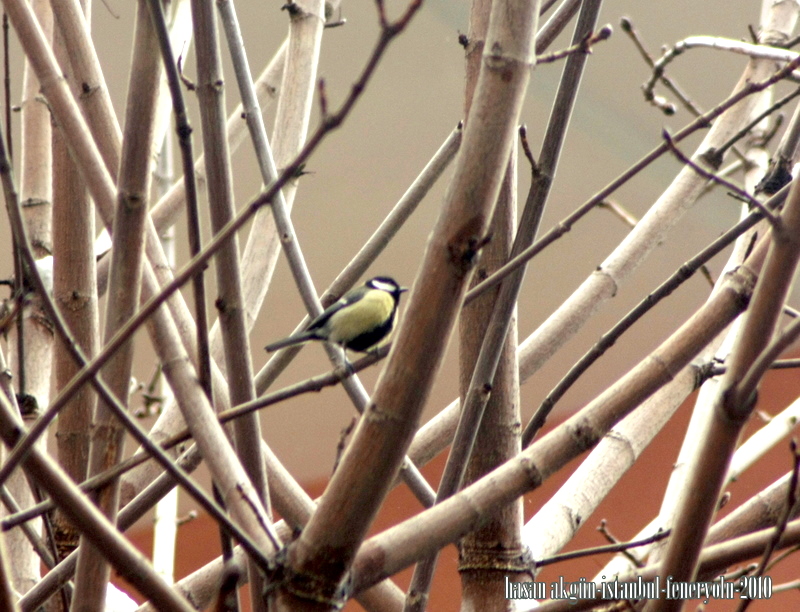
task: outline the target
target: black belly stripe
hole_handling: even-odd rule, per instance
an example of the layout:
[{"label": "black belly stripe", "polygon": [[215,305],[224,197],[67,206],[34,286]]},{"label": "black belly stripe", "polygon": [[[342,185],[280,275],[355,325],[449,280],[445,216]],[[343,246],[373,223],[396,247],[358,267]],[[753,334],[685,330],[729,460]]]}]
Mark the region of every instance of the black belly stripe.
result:
[{"label": "black belly stripe", "polygon": [[380,327],[374,329],[369,332],[360,335],[343,344],[345,347],[351,350],[362,352],[366,352],[385,337],[391,330],[394,316],[392,317]]}]

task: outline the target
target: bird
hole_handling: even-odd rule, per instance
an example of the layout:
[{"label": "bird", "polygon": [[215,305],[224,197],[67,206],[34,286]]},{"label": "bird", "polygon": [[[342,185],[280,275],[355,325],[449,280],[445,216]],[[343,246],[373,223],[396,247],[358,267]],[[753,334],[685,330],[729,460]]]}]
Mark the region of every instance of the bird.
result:
[{"label": "bird", "polygon": [[400,286],[392,277],[378,276],[366,281],[363,285],[348,292],[308,324],[305,330],[270,344],[264,348],[268,352],[313,340],[327,341],[357,352],[367,352],[388,336],[392,329],[401,294],[409,289]]}]

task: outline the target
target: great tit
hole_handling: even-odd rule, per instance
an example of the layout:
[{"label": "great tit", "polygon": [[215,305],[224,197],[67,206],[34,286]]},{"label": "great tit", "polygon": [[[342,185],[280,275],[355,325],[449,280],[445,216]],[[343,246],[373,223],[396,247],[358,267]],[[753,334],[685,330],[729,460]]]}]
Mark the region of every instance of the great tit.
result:
[{"label": "great tit", "polygon": [[363,285],[348,292],[340,299],[309,323],[304,331],[270,344],[265,347],[268,352],[312,340],[320,340],[338,344],[344,348],[356,351],[366,352],[386,337],[392,329],[401,294],[407,290],[390,277],[378,276],[368,281]]}]

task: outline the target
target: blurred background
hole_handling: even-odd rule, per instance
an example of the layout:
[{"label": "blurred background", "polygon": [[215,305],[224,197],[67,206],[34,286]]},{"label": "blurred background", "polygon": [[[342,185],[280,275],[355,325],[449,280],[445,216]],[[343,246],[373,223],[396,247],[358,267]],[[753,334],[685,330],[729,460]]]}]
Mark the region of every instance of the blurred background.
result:
[{"label": "blurred background", "polygon": [[[328,137],[307,164],[293,211],[294,226],[319,292],[325,289],[373,232],[462,117],[464,59],[458,36],[468,31],[468,3],[454,0],[427,0],[407,31],[393,43],[369,86],[344,125]],[[704,34],[749,40],[748,25],[758,27],[760,3],[754,0],[661,1],[611,0],[605,2],[598,25],[611,24],[614,36],[593,48],[542,224],[543,234],[658,144],[662,128],[675,132],[692,119],[683,108],[670,118],[644,101],[640,88],[651,73],[618,22],[628,16],[654,57],[685,36]],[[718,189],[700,200],[612,299],[521,391],[524,420],[570,367],[612,324],[684,262],[737,220],[739,206]],[[560,305],[621,240],[629,228],[607,210],[597,209],[530,264],[519,302],[519,339],[523,340]],[[342,430],[349,425],[355,413],[344,392],[336,388],[294,399],[261,412],[265,439],[298,480],[319,495],[332,468]],[[708,296],[710,285],[698,274],[630,331],[575,386],[556,407],[556,421],[580,407],[637,362],[685,320]],[[347,94],[375,44],[379,27],[373,4],[346,2],[334,17],[346,20],[346,25],[325,31],[319,74],[325,81],[329,107],[335,109]],[[98,50],[118,116],[123,118],[135,2],[108,0],[95,3],[92,19]],[[713,50],[689,51],[670,66],[669,73],[702,109],[708,109],[729,95],[747,59]],[[388,274],[407,286],[412,284],[450,175],[447,171],[367,275]],[[263,345],[289,334],[305,313],[285,262],[281,260],[251,340],[254,368],[257,372],[267,360]],[[259,74],[286,36],[287,16],[280,2],[237,2],[237,7],[252,71]],[[556,62],[534,69],[522,116],[536,156],[564,62]],[[679,169],[679,161],[665,156],[614,194],[613,200],[638,217],[645,213]],[[664,470],[664,480],[648,478],[653,494],[637,495],[642,521],[620,529],[620,537],[630,537],[656,511],[681,431],[679,426],[659,439],[671,443],[650,455]],[[252,149],[246,142],[234,156],[237,204],[244,206],[261,188]],[[426,409],[428,418],[457,397],[456,343],[452,342]],[[273,389],[330,369],[322,348],[313,344],[281,375]],[[148,382],[156,364],[145,333],[139,332],[136,369],[138,379]],[[13,270],[7,221],[0,219],[0,277],[8,278]],[[12,85],[19,93],[21,66],[19,47],[12,45]],[[239,97],[226,59],[227,105],[232,110]],[[519,165],[519,198],[524,202],[530,170],[524,158]],[[412,504],[394,496],[386,506],[402,515],[418,511]],[[187,260],[184,219],[177,224],[180,263]],[[201,147],[196,99],[187,95],[193,114],[196,152]],[[571,26],[548,50],[566,48],[571,36]],[[362,376],[368,390],[373,389],[380,365]],[[388,0],[389,14],[399,14],[406,4],[399,0]],[[199,520],[182,528],[185,533],[208,531]],[[546,497],[543,489],[527,502],[529,512]],[[192,52],[184,65],[188,78],[195,76]],[[700,134],[682,146],[688,153],[699,142]],[[709,265],[716,278],[725,256]],[[265,114],[268,128],[273,124],[274,106]],[[442,600],[431,610],[455,609]],[[631,486],[639,487],[649,467],[642,473]],[[435,478],[438,461],[426,472]],[[310,126],[313,131],[319,115],[316,110]]]}]

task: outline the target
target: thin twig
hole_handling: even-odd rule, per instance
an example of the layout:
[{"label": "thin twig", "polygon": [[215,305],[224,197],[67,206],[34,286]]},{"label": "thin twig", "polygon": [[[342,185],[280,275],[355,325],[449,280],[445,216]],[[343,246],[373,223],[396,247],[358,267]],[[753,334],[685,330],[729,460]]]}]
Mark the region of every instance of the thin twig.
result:
[{"label": "thin twig", "polygon": [[618,203],[616,201],[608,199],[598,204],[598,208],[605,208],[612,212],[616,216],[625,223],[628,227],[633,228],[638,223],[638,219],[633,214]]},{"label": "thin twig", "polygon": [[[473,112],[488,112],[489,104],[498,115],[489,132],[485,124],[468,122],[464,145],[438,223],[411,295],[392,355],[375,392],[366,418],[362,419],[351,444],[318,507],[297,542],[290,545],[291,588],[282,589],[288,601],[301,599],[325,605],[338,603],[342,595],[338,585],[365,534],[404,457],[404,446],[410,439],[442,355],[443,339],[451,330],[460,300],[489,222],[507,163],[533,56],[533,33],[539,3],[514,2],[503,9],[493,5],[489,38],[497,41],[490,55],[504,62],[503,78],[491,70],[484,70]],[[381,461],[373,461],[368,479],[363,479],[363,461],[377,453]],[[415,386],[399,384],[404,373],[415,372]],[[377,5],[383,26],[388,28],[381,4]],[[476,171],[479,163],[486,166],[479,181]],[[462,214],[474,221],[463,226]],[[332,523],[337,523],[344,537],[336,533]],[[415,329],[411,322],[425,321]],[[439,263],[448,260],[454,263],[443,266]]]},{"label": "thin twig", "polygon": [[536,65],[540,64],[551,63],[565,58],[574,53],[592,53],[592,46],[602,41],[609,39],[612,33],[612,26],[606,25],[596,32],[588,34],[584,39],[562,50],[543,55],[538,55],[536,59]]},{"label": "thin twig", "polygon": [[[82,527],[86,535],[133,584],[145,594],[160,601],[166,607],[185,610],[192,610],[187,602],[159,580],[152,571],[122,538],[118,538],[113,526],[91,504],[77,495],[77,490],[55,467],[51,460],[44,454],[34,451],[33,455],[40,478],[48,477],[49,493],[58,495],[62,502],[61,508],[74,521]],[[30,270],[30,278],[37,290],[43,297],[43,303],[51,316],[57,316],[57,312],[48,296],[36,267],[21,215],[18,198],[9,162],[5,154],[5,148],[0,134],[0,172],[2,176],[3,188],[14,232],[19,242],[24,246],[22,253]],[[0,410],[7,431],[15,416],[11,411],[11,407],[4,395],[0,394]],[[16,430],[5,440],[8,445],[14,437],[19,438],[24,429],[20,421],[10,426]],[[74,350],[81,353],[76,344]]]},{"label": "thin twig", "polygon": [[[462,408],[453,441],[436,495],[436,503],[439,504],[457,492],[461,487],[487,405],[524,276],[524,269],[520,269],[500,286],[491,311],[466,391],[462,390]],[[536,237],[555,173],[580,82],[587,60],[586,53],[569,55],[556,95],[537,164],[532,166],[532,180],[511,252],[512,256],[519,253],[532,243]],[[426,601],[438,556],[438,552],[419,561],[414,571],[407,599],[406,612],[419,610],[422,602]],[[595,26],[601,3],[596,0],[583,2],[572,40],[575,45],[580,45],[591,33]]]},{"label": "thin twig", "polygon": [[[51,554],[41,536],[30,525],[22,524],[20,526],[25,536],[29,541],[33,549],[47,568],[52,569],[56,563],[52,554]],[[5,486],[0,486],[0,499],[9,513],[19,513],[21,509],[16,501]]]},{"label": "thin twig", "polygon": [[[770,528],[735,538],[729,541],[705,547],[702,552],[700,569],[701,573],[716,576],[726,571],[726,568],[751,558],[762,551],[773,534],[774,529]],[[595,609],[600,606],[609,606],[610,600],[606,597],[601,596],[593,599],[584,599],[576,601],[564,600],[549,600],[534,608],[543,612],[566,612]],[[624,583],[635,583],[640,580],[645,582],[654,580],[661,569],[661,565],[650,565],[637,571],[614,577],[613,582]],[[792,546],[800,539],[800,521],[795,520],[787,525],[787,541],[780,544],[781,548]]]},{"label": "thin twig", "polygon": [[[118,529],[124,532],[134,524],[159,500],[169,491],[174,488],[175,483],[170,474],[163,472],[160,476],[141,492],[120,511],[117,525]],[[21,601],[22,607],[27,610],[36,609],[58,589],[69,580],[75,569],[78,553],[77,548],[63,559],[29,591],[24,596]],[[200,463],[201,458],[196,445],[178,457],[177,463],[188,472],[194,471]],[[44,502],[29,510],[34,510],[47,505],[54,508],[53,502]],[[15,516],[23,516],[26,510]]]},{"label": "thin twig", "polygon": [[547,22],[538,31],[536,37],[536,45],[535,49],[537,54],[543,53],[555,39],[566,27],[582,5],[581,0],[564,0],[550,16]]},{"label": "thin twig", "polygon": [[[647,296],[598,341],[571,369],[552,391],[548,395],[539,407],[527,425],[523,434],[523,447],[528,445],[532,441],[556,403],[591,364],[599,358],[624,332],[647,312],[689,278],[703,265],[758,222],[763,217],[758,209],[744,219],[679,268],[673,275]],[[790,189],[787,185],[764,205],[771,209],[775,209],[783,202]]]},{"label": "thin twig", "polygon": [[3,12],[2,20],[3,38],[4,95],[5,109],[5,132],[7,140],[6,144],[8,159],[12,164],[14,159],[13,150],[12,112],[13,106],[11,100],[11,82],[9,36],[9,22],[7,13]]},{"label": "thin twig", "polygon": [[[493,472],[447,500],[363,543],[356,564],[356,590],[369,585],[386,573],[393,574],[412,560],[424,556],[477,527],[492,514],[498,503],[508,503],[524,492],[540,486],[544,480],[573,458],[598,442],[607,431],[671,379],[673,373],[689,364],[700,351],[743,311],[770,245],[770,238],[763,237],[746,266],[741,266],[729,276],[722,289],[714,294],[687,324],[681,327],[659,347],[580,411],[552,430],[548,435]],[[451,512],[464,503],[471,511],[455,516]]]},{"label": "thin twig", "polygon": [[[601,190],[528,248],[513,258],[504,266],[484,281],[470,290],[464,298],[465,305],[479,295],[500,283],[503,279],[537,255],[548,246],[571,230],[574,224],[621,186],[670,149],[666,143],[662,143]],[[715,107],[693,121],[673,136],[673,141],[677,143],[696,131],[707,127],[711,121],[746,97],[759,92],[785,78],[800,65],[800,56],[763,81],[748,84]]]},{"label": "thin twig", "polygon": [[536,561],[534,565],[538,568],[557,563],[594,555],[627,551],[629,549],[647,545],[667,538],[670,534],[670,530],[665,530],[643,539],[627,542],[621,542],[555,555]]},{"label": "thin twig", "polygon": [[[191,136],[192,132],[180,85],[181,79],[172,49],[161,3],[156,0],[148,0],[148,5],[152,16],[159,45],[172,102],[175,121],[175,128],[181,153],[183,180],[187,210],[188,239],[190,256],[195,257],[202,249],[193,149]],[[210,401],[213,397],[205,290],[204,274],[202,270],[192,277],[198,352],[198,375],[200,383]]]},{"label": "thin twig", "polygon": [[[800,94],[800,88],[796,88],[794,91],[775,102],[762,112],[757,115],[724,143],[719,147],[708,151],[704,153],[704,159],[717,168],[721,165],[724,154],[730,148],[734,147],[735,143],[749,134],[757,125],[776,111],[784,106]],[[766,143],[774,134],[774,130],[762,137]],[[783,115],[779,115],[775,127],[777,128]]]},{"label": "thin twig", "polygon": [[797,66],[798,53],[768,45],[753,44],[716,37],[704,36],[693,36],[678,42],[664,54],[654,65],[651,77],[643,87],[645,99],[656,105],[657,97],[653,92],[656,82],[660,80],[668,64],[687,50],[700,47],[707,47],[744,54],[754,59],[767,59],[780,62],[788,62],[787,66],[792,66],[791,73]]},{"label": "thin twig", "polygon": [[[387,344],[346,367],[336,367],[332,371],[316,376],[263,396],[245,404],[228,409],[218,414],[219,421],[223,424],[242,416],[308,392],[318,392],[326,387],[335,385],[355,373],[367,368],[385,358],[391,346]],[[140,451],[105,472],[88,479],[78,485],[83,491],[90,491],[105,484],[110,480],[140,465],[151,458],[148,452]],[[44,502],[17,514],[0,519],[0,528],[5,531],[14,527],[20,523],[37,517],[53,508],[52,502]],[[167,451],[192,438],[190,432],[185,428],[159,443],[160,449]]]},{"label": "thin twig", "polygon": [[775,230],[780,226],[780,222],[778,218],[757,199],[745,190],[730,182],[722,178],[713,172],[709,172],[693,161],[680,150],[667,130],[663,129],[662,135],[670,150],[681,162],[687,165],[703,178],[723,186],[735,194],[740,199],[746,202],[752,208],[756,208],[760,210],[763,216]]},{"label": "thin twig", "polygon": [[[253,89],[245,57],[238,50],[242,46],[236,42],[241,38],[232,15],[226,22],[226,33],[237,67],[237,77],[245,108],[252,110],[247,115],[249,128],[256,147],[263,180],[266,184],[277,176],[277,170],[267,138]],[[311,316],[318,316],[323,310],[298,242],[282,192],[277,191],[272,202],[272,212],[294,279],[305,305]],[[417,469],[406,458],[402,475],[423,505],[430,505],[434,492]],[[369,400],[368,394],[358,379],[354,377],[345,380],[343,386],[359,412],[363,412]],[[334,365],[344,365],[343,357],[337,348],[325,346]],[[386,33],[397,27],[400,21],[390,24],[386,22],[381,5],[378,5],[379,16],[386,29],[381,37],[382,41]],[[334,117],[327,114],[327,104],[324,100],[324,89],[320,88],[322,120],[323,124]]]},{"label": "thin twig", "polygon": [[421,4],[421,0],[414,1],[408,14],[393,24],[391,29],[382,33],[368,61],[344,102],[335,113],[328,115],[326,120],[317,128],[293,162],[287,166],[274,183],[252,201],[232,220],[214,236],[200,253],[194,257],[174,276],[173,280],[147,301],[128,322],[106,345],[103,349],[62,392],[60,396],[43,417],[54,418],[57,412],[56,403],[64,404],[80,386],[92,378],[120,346],[174,293],[201,270],[231,235],[241,229],[261,207],[270,203],[283,185],[294,177],[308,158],[329,133],[340,127],[360,97],[390,43],[405,27]]},{"label": "thin twig", "polygon": [[[125,112],[125,130],[121,150],[121,163],[118,170],[116,203],[111,233],[113,246],[118,253],[125,253],[125,257],[114,257],[111,263],[108,298],[105,305],[103,338],[110,338],[135,311],[138,305],[142,283],[149,201],[151,151],[153,143],[159,75],[157,51],[152,22],[144,6],[139,5],[135,18],[135,36],[132,53]],[[124,454],[125,427],[118,417],[123,413],[130,418],[127,411],[134,354],[134,343],[128,342],[111,358],[103,372],[103,378],[124,408],[121,414],[118,405],[111,406],[101,399],[97,403],[93,417],[89,451],[88,471],[90,475],[98,474],[121,460]],[[87,608],[102,608],[112,570],[101,551],[93,546],[85,546],[80,556],[76,572],[74,600]],[[115,524],[118,513],[121,481],[115,480],[92,494],[92,502]]]},{"label": "thin twig", "polygon": [[[217,27],[217,12],[213,3],[202,0],[191,0],[192,23],[197,42],[195,54],[197,70],[197,88],[207,180],[206,185],[212,231],[216,233],[233,219],[235,213],[231,159],[225,132],[224,90],[220,85],[223,79]],[[238,234],[232,234],[221,246],[215,257],[216,284],[218,296],[215,300],[222,334],[229,395],[232,403],[248,401],[255,397],[249,336],[242,306],[244,302],[238,239]],[[236,481],[236,490],[251,486],[254,493],[230,499],[230,483],[224,486],[215,472],[216,498],[232,508],[244,502],[277,551],[284,545],[274,530],[266,471],[261,450],[261,425],[255,414],[233,422],[236,457],[231,456],[224,469],[238,468],[236,458],[245,471]],[[264,576],[259,571],[257,558],[251,558],[248,566],[251,590],[250,600],[256,612],[267,612],[260,600],[264,587]],[[223,550],[227,559],[232,556],[232,545],[223,538]],[[225,436],[220,427],[216,435]],[[196,430],[200,428],[200,421],[195,421]],[[243,43],[239,51],[243,55]]]},{"label": "thin twig", "polygon": [[[708,412],[709,419],[690,459],[688,472],[681,486],[692,494],[680,497],[675,509],[674,532],[664,551],[661,579],[671,576],[676,581],[692,580],[696,573],[698,557],[725,481],[730,459],[742,429],[755,408],[754,386],[742,386],[743,381],[755,362],[767,347],[776,328],[800,255],[799,244],[786,236],[800,232],[800,191],[794,180],[781,215],[781,226],[786,230],[770,232],[765,238],[769,241],[768,255],[754,291],[748,314],[744,319],[731,353],[728,370],[720,383]],[[659,600],[654,602],[654,610],[677,609],[675,601]]]},{"label": "thin twig", "polygon": [[[754,577],[762,577],[772,555],[779,544],[782,536],[785,531],[793,510],[798,501],[798,479],[800,472],[800,453],[798,453],[797,442],[792,439],[790,446],[793,461],[790,481],[787,490],[787,501],[774,529],[774,534],[766,546],[762,557],[755,572]],[[743,597],[736,612],[744,612],[752,600],[751,594],[743,592]]]},{"label": "thin twig", "polygon": [[777,360],[772,363],[770,367],[772,369],[794,369],[800,367],[800,359],[794,358],[796,359],[791,359]]},{"label": "thin twig", "polygon": [[795,319],[775,338],[770,343],[758,356],[742,378],[739,384],[739,393],[744,397],[748,397],[755,392],[758,383],[766,372],[781,353],[787,349],[800,335],[800,319]]},{"label": "thin twig", "polygon": [[[225,484],[231,501],[236,500],[231,506],[232,513],[264,550],[274,548],[264,530],[269,529],[268,521],[256,513],[259,504],[254,503],[255,495],[223,432],[217,431],[207,399],[197,384],[196,374],[184,346],[188,346],[188,353],[194,353],[191,316],[180,295],[174,297],[175,315],[181,324],[182,335],[166,308],[155,313],[152,337],[163,361],[171,365],[167,372],[183,412],[197,427],[196,434],[217,482]],[[17,0],[5,0],[6,7],[42,83],[51,83],[45,90],[54,114],[73,146],[73,152],[89,185],[92,196],[100,209],[105,222],[110,224],[113,214],[115,188],[111,178],[70,92],[60,77],[52,79],[48,75],[61,75],[47,43],[27,5]],[[157,276],[170,277],[157,234],[148,218],[146,231],[148,254],[151,259],[145,267],[144,295],[154,295],[159,292]]]},{"label": "thin twig", "polygon": [[[623,17],[620,21],[620,25],[623,31],[629,36],[642,57],[651,69],[655,67],[655,62],[650,54],[646,49],[638,33],[634,27],[629,17]],[[664,86],[668,88],[693,115],[698,116],[703,113],[678,86],[666,75],[662,74],[660,80]],[[672,109],[674,113],[674,105]]]},{"label": "thin twig", "polygon": [[[320,302],[323,307],[331,305],[350,289],[386,247],[421,202],[425,196],[453,159],[460,145],[462,136],[461,122],[448,136],[425,167],[375,231],[358,252],[338,275],[327,289],[320,294]],[[302,348],[301,345],[280,350],[273,356],[256,376],[256,389],[259,394],[266,390]],[[302,331],[311,319],[307,315],[295,328],[294,333]]]},{"label": "thin twig", "polygon": [[791,581],[774,586],[772,590],[773,594],[781,592],[791,591],[796,590],[800,590],[800,579]]},{"label": "thin twig", "polygon": [[[358,82],[354,87],[349,104],[345,103],[331,121],[333,127],[325,129],[323,125],[317,130],[313,144],[310,140],[297,160],[288,169],[284,171],[272,187],[263,194],[213,238],[204,251],[192,258],[167,286],[163,287],[161,292],[146,302],[120,331],[106,344],[101,352],[67,385],[30,431],[27,439],[20,450],[33,443],[57,414],[60,409],[86,381],[90,381],[117,349],[121,345],[146,321],[155,310],[186,282],[200,272],[223,241],[247,222],[259,207],[269,202],[285,181],[289,180],[305,158],[309,156],[326,134],[340,124],[353,105],[363,87],[371,74],[369,68],[373,69],[377,59],[374,55]],[[394,219],[391,231],[397,232],[396,221],[404,221],[407,213],[403,211]],[[453,152],[452,147],[443,147],[439,150],[450,159]],[[425,194],[414,192],[415,203]],[[437,165],[434,172],[438,175],[444,168]],[[77,346],[74,342],[69,341],[66,346]],[[3,474],[0,470],[0,482],[3,482]],[[364,257],[361,261],[368,262],[370,258]],[[451,141],[457,144],[451,135]],[[460,129],[455,135],[460,136]],[[329,295],[334,286],[328,290]],[[384,229],[384,224],[379,230]],[[344,271],[341,277],[345,277]]]},{"label": "thin twig", "polygon": [[[210,500],[205,492],[191,481],[188,477],[150,437],[128,413],[111,391],[99,377],[93,375],[89,379],[102,399],[134,437],[147,450],[150,457],[160,462],[165,468],[198,502],[247,547],[252,555],[266,566],[268,562],[256,545]],[[77,363],[85,368],[88,361],[78,344],[71,336],[59,312],[45,288],[37,269],[34,265],[30,277],[35,289],[42,297],[42,303],[57,332]],[[17,443],[0,471],[0,485],[26,456],[38,437],[28,432]],[[27,238],[18,215],[18,204],[14,188],[6,196],[12,220],[12,227],[17,237],[22,233],[20,242],[27,247],[22,251],[29,265],[33,265],[33,257],[27,244]],[[110,481],[105,478],[104,485]],[[11,171],[6,167],[6,173]],[[40,420],[34,425],[39,425]]]}]

